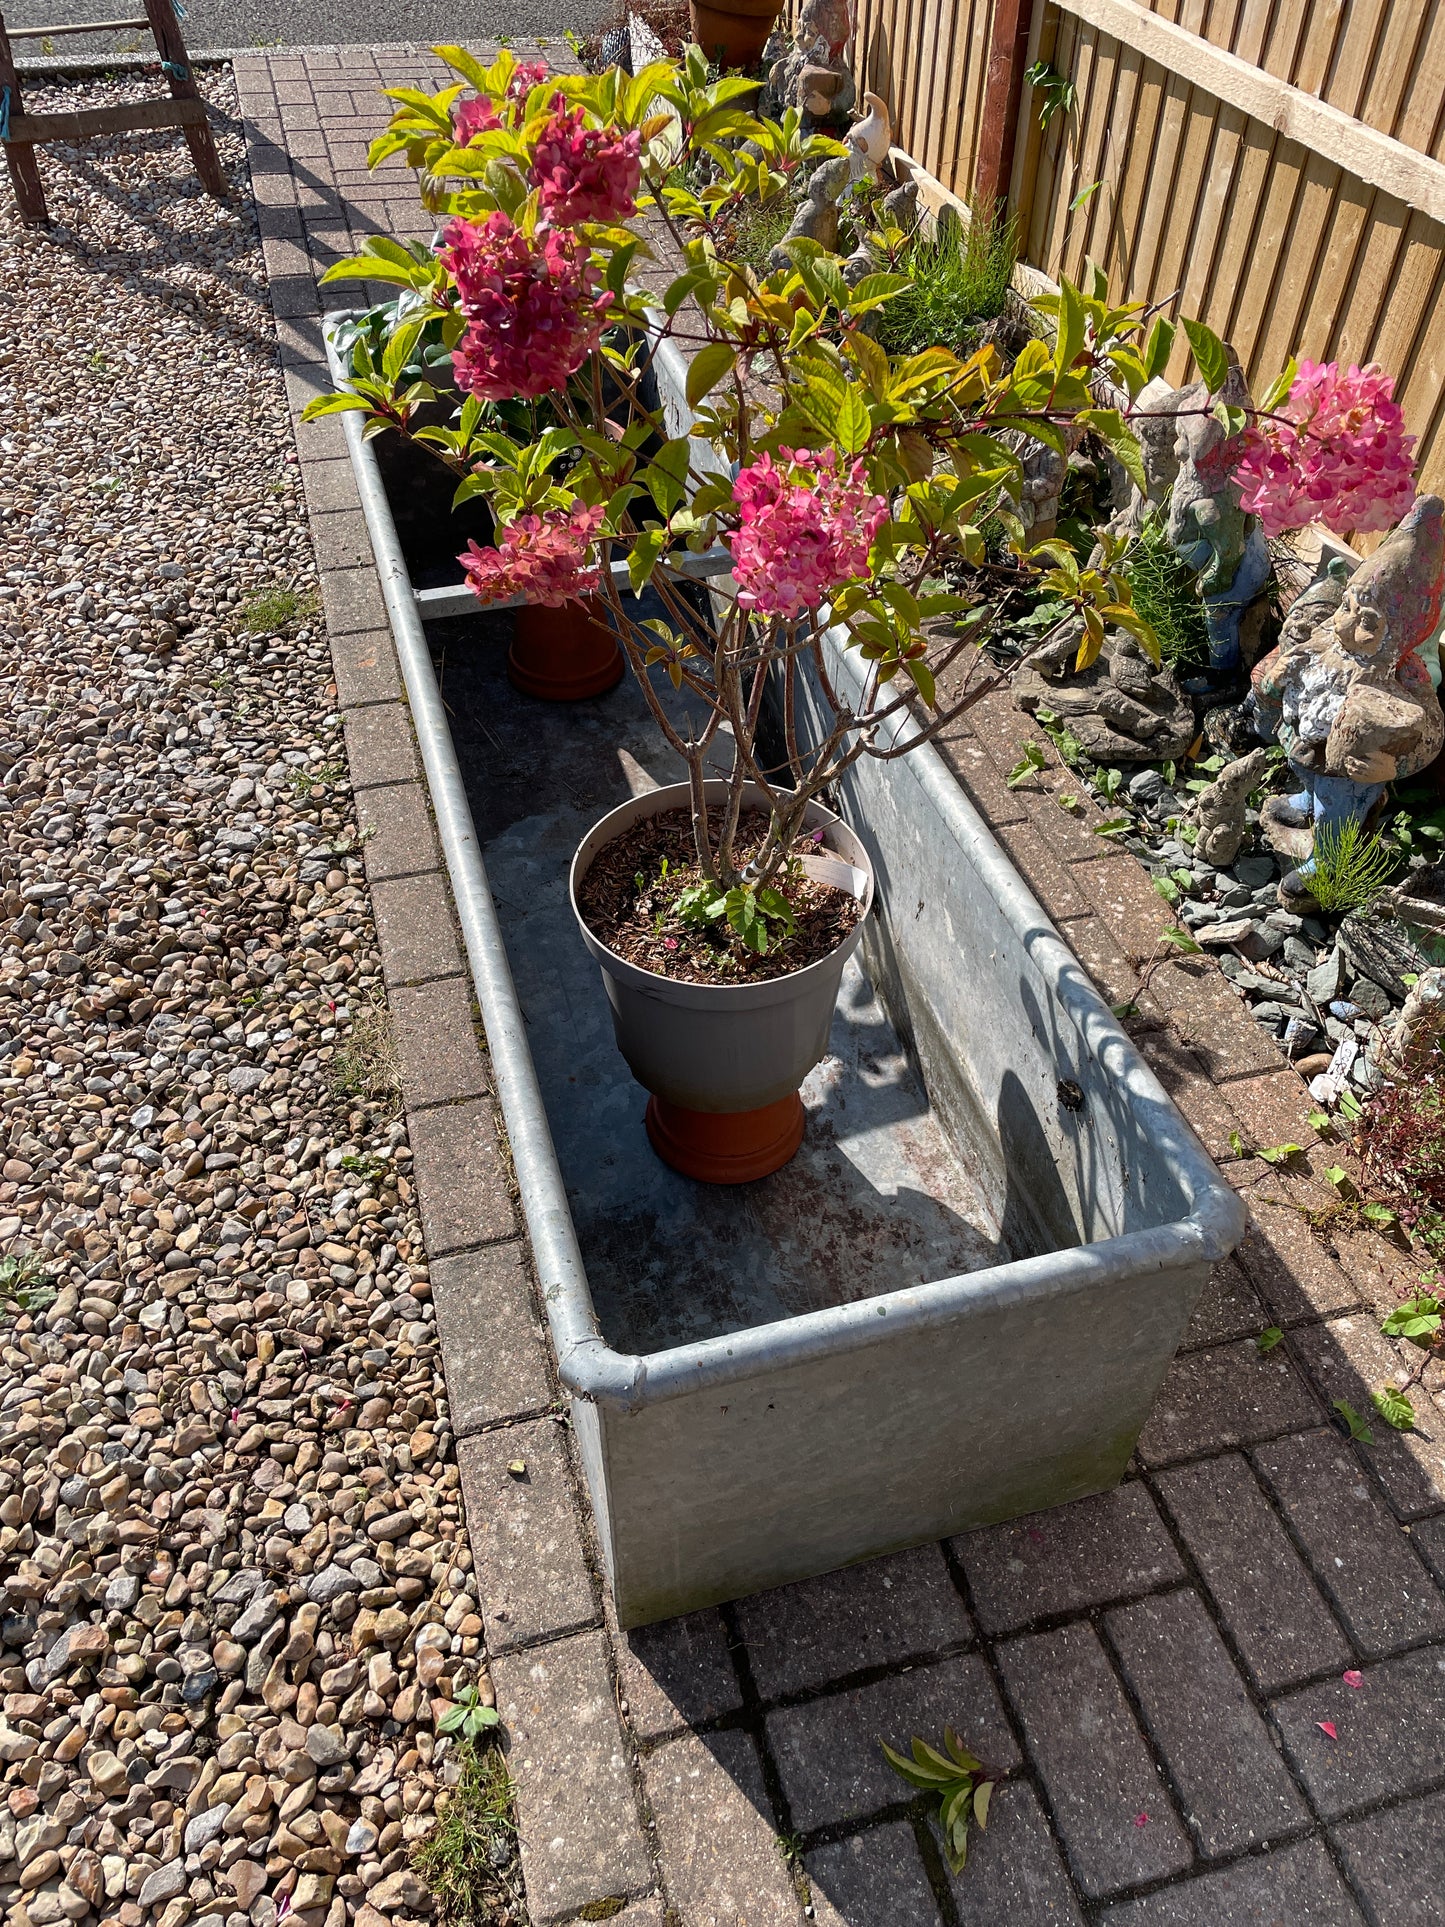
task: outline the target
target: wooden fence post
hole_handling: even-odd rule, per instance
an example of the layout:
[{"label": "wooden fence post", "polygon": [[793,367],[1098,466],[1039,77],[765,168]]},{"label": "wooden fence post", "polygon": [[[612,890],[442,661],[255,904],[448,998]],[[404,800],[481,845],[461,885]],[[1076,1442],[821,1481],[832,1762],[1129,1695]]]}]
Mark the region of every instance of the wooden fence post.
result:
[{"label": "wooden fence post", "polygon": [[974,187],[975,197],[981,208],[988,208],[1006,196],[1012,171],[1023,92],[1023,78],[1033,9],[1032,0],[996,0],[981,113]]}]

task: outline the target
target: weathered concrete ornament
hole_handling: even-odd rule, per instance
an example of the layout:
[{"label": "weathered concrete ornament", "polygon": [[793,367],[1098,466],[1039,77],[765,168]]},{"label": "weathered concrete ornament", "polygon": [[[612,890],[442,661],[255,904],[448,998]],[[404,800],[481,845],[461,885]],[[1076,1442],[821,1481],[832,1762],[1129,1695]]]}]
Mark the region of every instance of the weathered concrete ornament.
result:
[{"label": "weathered concrete ornament", "polygon": [[1414,775],[1434,761],[1445,741],[1445,715],[1418,650],[1438,624],[1445,578],[1445,501],[1423,495],[1378,550],[1351,575],[1332,610],[1333,596],[1302,597],[1287,640],[1264,664],[1253,691],[1260,727],[1278,739],[1303,787],[1296,795],[1271,801],[1262,814],[1267,836],[1288,854],[1308,856],[1280,885],[1281,901],[1291,904],[1308,899],[1314,839],[1323,829],[1337,835],[1348,823],[1362,823],[1383,797],[1386,784]]},{"label": "weathered concrete ornament", "polygon": [[767,92],[779,112],[793,106],[814,122],[844,120],[852,110],[857,94],[846,53],[854,30],[849,0],[804,0],[790,44],[777,33],[770,40],[763,56],[768,73]]},{"label": "weathered concrete ornament", "polygon": [[[1088,669],[1060,682],[1048,681],[1038,668],[1027,668],[1014,680],[1015,701],[1026,713],[1035,714],[1041,706],[1056,711],[1092,758],[1103,764],[1165,760],[1181,756],[1193,740],[1196,729],[1193,707],[1169,667],[1157,668],[1132,636],[1112,631],[1098,660]],[[1078,646],[1075,638],[1069,651],[1070,662]],[[1052,655],[1055,668],[1069,667]]]},{"label": "weathered concrete ornament", "polygon": [[1271,753],[1266,746],[1230,763],[1198,797],[1193,814],[1197,829],[1194,854],[1216,868],[1227,868],[1236,858],[1245,838],[1247,798],[1264,780]]},{"label": "weathered concrete ornament", "polygon": [[[1260,597],[1272,575],[1266,540],[1256,518],[1245,514],[1233,473],[1238,446],[1201,391],[1185,389],[1177,399],[1177,431],[1173,450],[1179,466],[1172,488],[1167,532],[1170,546],[1198,576],[1210,641],[1212,678],[1217,684],[1235,677],[1241,665],[1241,624],[1247,609]],[[1227,407],[1248,407],[1248,387],[1231,349],[1229,375],[1217,399]],[[1184,407],[1184,397],[1201,397]]]}]

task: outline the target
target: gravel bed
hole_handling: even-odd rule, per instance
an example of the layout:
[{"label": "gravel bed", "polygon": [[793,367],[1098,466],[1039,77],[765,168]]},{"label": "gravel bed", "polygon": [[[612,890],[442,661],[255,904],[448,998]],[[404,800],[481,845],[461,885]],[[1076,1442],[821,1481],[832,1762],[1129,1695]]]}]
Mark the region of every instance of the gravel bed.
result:
[{"label": "gravel bed", "polygon": [[[0,1460],[0,1910],[8,1927],[84,1921],[383,1927],[430,1911],[409,1857],[457,1760],[433,1721],[467,1684],[491,1704],[440,1359],[335,696],[249,193],[224,210],[201,196],[182,139],[165,134],[41,152],[54,231],[25,232],[0,188],[0,455]],[[28,90],[35,109],[121,97],[123,83]],[[220,148],[232,180],[246,182],[240,138],[226,130]],[[235,115],[228,73],[203,79],[215,104]]]}]

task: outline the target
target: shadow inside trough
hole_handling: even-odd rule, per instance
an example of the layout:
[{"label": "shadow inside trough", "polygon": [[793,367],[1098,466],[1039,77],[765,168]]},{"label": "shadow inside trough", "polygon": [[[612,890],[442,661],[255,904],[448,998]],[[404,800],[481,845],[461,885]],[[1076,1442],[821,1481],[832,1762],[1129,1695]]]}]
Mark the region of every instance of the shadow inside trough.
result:
[{"label": "shadow inside trough", "polygon": [[613,1347],[641,1354],[984,1267],[1018,1256],[932,1109],[918,1075],[856,959],[847,969],[827,1056],[802,1087],[809,1123],[803,1147],[785,1170],[749,1186],[714,1188],[680,1177],[657,1160],[643,1131],[645,1097],[617,1051],[602,979],[582,944],[569,903],[566,880],[573,851],[590,825],[630,794],[686,774],[659,734],[630,676],[604,698],[552,705],[512,691],[504,672],[511,617],[500,613],[434,626],[429,633],[441,685],[601,1326]]}]

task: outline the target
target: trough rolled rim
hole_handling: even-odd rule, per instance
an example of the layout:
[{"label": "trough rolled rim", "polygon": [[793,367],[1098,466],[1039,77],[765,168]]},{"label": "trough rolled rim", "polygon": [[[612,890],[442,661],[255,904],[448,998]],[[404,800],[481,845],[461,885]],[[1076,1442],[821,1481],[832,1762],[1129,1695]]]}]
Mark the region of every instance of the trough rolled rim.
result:
[{"label": "trough rolled rim", "polygon": [[[618,1352],[600,1330],[482,854],[418,609],[375,457],[356,411],[346,411],[342,423],[397,651],[486,1037],[562,1384],[581,1399],[627,1410],[872,1343],[885,1320],[889,1331],[934,1329],[982,1303],[1034,1302],[1092,1287],[1103,1275],[1134,1278],[1216,1261],[1234,1249],[1248,1220],[1245,1204],[1219,1176],[1206,1150],[1104,1003],[931,745],[918,747],[906,764],[971,844],[982,868],[991,872],[1014,931],[1093,1054],[1140,1098],[1162,1108],[1155,1134],[1175,1155],[1177,1178],[1192,1207],[1184,1218],[1082,1246],[1056,1251],[644,1355]],[[329,368],[338,389],[350,387],[327,324],[334,312],[322,320]]]},{"label": "trough rolled rim", "polygon": [[[861,941],[875,895],[874,865],[861,840],[841,818],[815,799],[809,803],[803,826],[819,823],[842,831],[856,847],[859,860],[843,858],[867,877],[861,911],[855,925],[832,950],[801,969],[753,983],[703,983],[673,978],[635,963],[614,950],[588,925],[578,902],[577,889],[604,848],[632,825],[624,823],[614,835],[607,828],[620,816],[636,822],[691,801],[690,785],[684,781],[658,786],[614,807],[592,825],[575,850],[568,875],[569,901],[586,946],[601,968],[635,990],[679,1006],[742,1011],[765,1008],[806,996],[813,983],[845,965]],[[727,779],[716,777],[703,780],[706,802],[726,798]],[[744,784],[744,800],[766,804],[765,794],[755,782]]]}]

